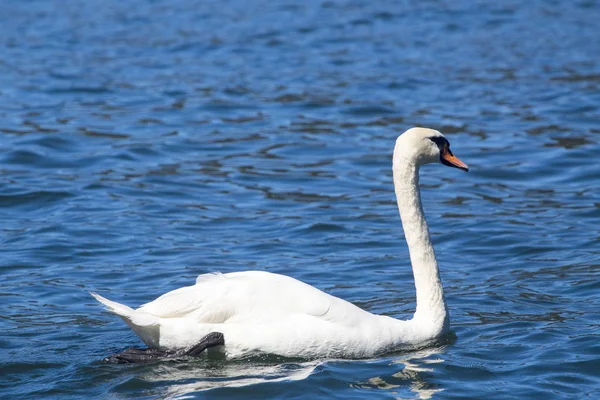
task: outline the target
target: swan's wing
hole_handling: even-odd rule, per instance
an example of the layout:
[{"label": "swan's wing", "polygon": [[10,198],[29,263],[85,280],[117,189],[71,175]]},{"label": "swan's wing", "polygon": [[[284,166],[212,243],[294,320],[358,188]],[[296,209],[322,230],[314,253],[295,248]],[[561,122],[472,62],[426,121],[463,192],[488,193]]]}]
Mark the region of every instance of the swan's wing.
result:
[{"label": "swan's wing", "polygon": [[167,293],[153,301],[142,306],[138,310],[163,318],[192,318],[201,323],[222,323],[228,320],[242,322],[249,319],[255,323],[272,321],[296,314],[303,314],[338,323],[353,324],[355,315],[367,313],[348,302],[332,296],[300,281],[286,276],[259,271],[249,271],[224,274],[205,274],[198,277],[196,285],[181,288]]},{"label": "swan's wing", "polygon": [[196,285],[184,287],[166,293],[154,300],[139,307],[136,311],[141,311],[162,318],[179,318],[188,317],[192,315],[196,316],[199,322],[204,322],[208,323],[213,322],[218,323],[228,318],[227,311],[228,307],[224,304],[218,305],[217,301],[225,296],[230,290],[230,283],[225,280],[224,275],[218,273],[202,274],[197,278]]}]

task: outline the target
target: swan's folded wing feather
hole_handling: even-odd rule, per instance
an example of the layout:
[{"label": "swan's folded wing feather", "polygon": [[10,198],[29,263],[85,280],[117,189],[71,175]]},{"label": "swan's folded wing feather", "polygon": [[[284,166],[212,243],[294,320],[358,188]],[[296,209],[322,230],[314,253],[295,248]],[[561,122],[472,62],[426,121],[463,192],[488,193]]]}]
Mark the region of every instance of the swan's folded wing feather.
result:
[{"label": "swan's folded wing feather", "polygon": [[228,317],[226,304],[223,304],[222,300],[229,289],[229,284],[221,274],[205,274],[198,277],[197,284],[192,286],[183,287],[164,294],[153,301],[145,304],[138,308],[138,310],[163,318],[177,318],[188,317],[193,314],[197,318],[199,322],[211,322],[216,323],[221,322]]},{"label": "swan's folded wing feather", "polygon": [[302,314],[333,322],[351,325],[354,320],[351,316],[365,312],[352,304],[329,295],[312,286],[287,276],[258,271],[249,271],[224,274],[205,274],[198,277],[196,285],[180,288],[165,294],[153,301],[142,306],[138,310],[163,318],[192,318],[201,323],[223,323],[230,319],[240,322],[247,320],[268,322],[295,314]]}]

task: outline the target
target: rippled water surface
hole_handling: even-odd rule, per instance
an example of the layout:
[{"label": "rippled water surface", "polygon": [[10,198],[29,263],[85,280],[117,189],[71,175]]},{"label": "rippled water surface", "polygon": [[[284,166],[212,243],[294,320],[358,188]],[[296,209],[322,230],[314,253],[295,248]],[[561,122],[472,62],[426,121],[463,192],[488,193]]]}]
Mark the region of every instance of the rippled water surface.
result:
[{"label": "rippled water surface", "polygon": [[[251,1],[105,1],[5,1],[0,4],[0,200],[2,222],[0,352],[0,393],[3,398],[354,398],[600,398],[600,167],[599,156],[600,112],[600,3],[592,1]],[[189,284],[202,272],[258,269],[291,275],[373,312],[406,319],[414,308],[414,287],[391,181],[391,153],[396,136],[414,124],[436,128],[447,135],[456,154],[472,167],[469,173],[434,165],[421,170],[424,206],[439,259],[455,335],[435,347],[368,360],[311,362],[266,358],[237,361],[207,360],[139,366],[103,364],[102,357],[141,342],[119,319],[107,313],[87,294],[90,289],[134,307],[166,291]]]}]

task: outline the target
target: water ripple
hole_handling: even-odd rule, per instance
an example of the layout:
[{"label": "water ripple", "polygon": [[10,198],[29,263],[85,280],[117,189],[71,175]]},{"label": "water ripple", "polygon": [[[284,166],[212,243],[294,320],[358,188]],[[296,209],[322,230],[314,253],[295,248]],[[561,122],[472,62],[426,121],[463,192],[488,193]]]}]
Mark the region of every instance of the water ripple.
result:
[{"label": "water ripple", "polygon": [[[0,296],[5,306],[0,321],[0,394],[13,398],[67,397],[192,398],[216,397],[463,398],[598,397],[600,252],[598,175],[598,64],[597,2],[540,1],[505,3],[453,1],[378,4],[364,1],[263,2],[255,4],[204,2],[108,2],[99,8],[89,2],[6,3],[0,16],[0,206],[3,212]],[[360,361],[247,360],[237,363],[209,360],[126,367],[103,364],[100,360],[110,353],[139,343],[122,322],[104,313],[86,292],[94,289],[132,305],[142,304],[164,291],[191,284],[200,272],[260,269],[291,275],[377,313],[404,318],[414,311],[414,287],[392,187],[391,154],[396,135],[413,125],[435,127],[447,135],[456,154],[472,167],[468,175],[436,166],[424,167],[421,180],[424,206],[438,255],[456,338],[431,348]]]}]

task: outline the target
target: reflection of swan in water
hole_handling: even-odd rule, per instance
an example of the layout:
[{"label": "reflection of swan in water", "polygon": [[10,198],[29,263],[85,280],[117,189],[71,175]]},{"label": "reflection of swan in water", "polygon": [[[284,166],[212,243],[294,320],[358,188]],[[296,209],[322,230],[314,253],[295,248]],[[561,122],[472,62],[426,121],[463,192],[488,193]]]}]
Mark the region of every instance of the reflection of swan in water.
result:
[{"label": "reflection of swan in water", "polygon": [[196,355],[211,347],[224,351],[228,358],[235,358],[256,352],[292,357],[311,358],[366,358],[409,346],[420,345],[441,337],[449,329],[449,319],[437,262],[422,208],[418,183],[420,166],[429,163],[440,163],[467,171],[467,166],[451,153],[447,139],[438,131],[414,127],[398,137],[393,156],[393,177],[398,205],[410,254],[416,289],[416,312],[411,320],[400,320],[367,312],[354,305],[287,276],[260,271],[254,271],[200,275],[195,285],[174,290],[135,310],[97,295],[92,294],[111,311],[119,315],[149,347],[148,351],[134,350],[123,354],[119,360],[128,362],[143,361],[153,357]]},{"label": "reflection of swan in water", "polygon": [[271,362],[261,362],[245,360],[237,362],[231,361],[201,359],[195,362],[185,363],[164,363],[154,367],[149,371],[138,377],[149,382],[160,383],[162,388],[160,397],[170,398],[174,397],[181,398],[194,393],[219,388],[234,388],[251,386],[256,384],[303,380],[310,376],[315,369],[321,362],[315,361],[296,363],[275,364]]},{"label": "reflection of swan in water", "polygon": [[[338,374],[340,380],[346,381],[349,375],[360,381],[350,385],[365,389],[382,390],[392,394],[396,398],[413,398],[428,399],[444,389],[427,381],[428,374],[439,364],[444,362],[442,355],[445,345],[376,359],[359,361],[339,360],[300,362],[286,362],[282,359],[264,358],[255,357],[234,361],[217,360],[203,358],[196,361],[181,363],[160,363],[135,378],[159,385],[160,397],[173,398],[194,397],[193,393],[222,388],[233,388],[248,387],[244,393],[252,397],[252,391],[249,387],[261,384],[309,379],[317,367],[325,372],[330,368],[338,372],[327,378],[330,383]],[[371,373],[375,370],[379,371],[379,376],[371,377],[361,377],[361,373]],[[264,395],[269,390],[257,389]],[[365,370],[364,365],[370,366]]]},{"label": "reflection of swan in water", "polygon": [[366,382],[356,385],[358,386],[371,388],[388,391],[394,394],[395,398],[404,398],[401,394],[402,388],[408,388],[410,392],[415,393],[418,399],[430,399],[437,393],[443,391],[444,389],[427,381],[426,377],[429,373],[434,371],[434,366],[445,361],[441,356],[444,350],[445,346],[436,348],[428,348],[391,358],[386,358],[389,363],[396,365],[403,365],[402,370],[385,376],[377,376],[368,378]]}]

